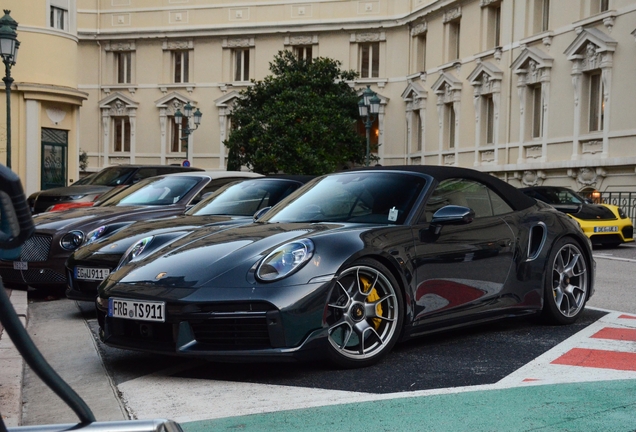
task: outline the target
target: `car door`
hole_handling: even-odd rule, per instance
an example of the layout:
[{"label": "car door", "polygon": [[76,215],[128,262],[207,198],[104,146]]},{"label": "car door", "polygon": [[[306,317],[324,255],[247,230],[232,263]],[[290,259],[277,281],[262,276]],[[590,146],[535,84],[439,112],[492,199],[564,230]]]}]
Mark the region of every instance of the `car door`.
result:
[{"label": "car door", "polygon": [[[415,324],[422,323],[433,324],[459,318],[468,311],[474,313],[480,310],[487,311],[497,303],[512,266],[515,240],[514,233],[501,216],[512,212],[511,206],[484,184],[468,179],[455,178],[441,181],[428,199],[419,223],[415,227],[414,238],[416,251],[415,268],[417,285],[413,300]],[[447,205],[458,205],[471,208],[476,214],[471,223],[440,225],[431,223],[433,213]]]}]

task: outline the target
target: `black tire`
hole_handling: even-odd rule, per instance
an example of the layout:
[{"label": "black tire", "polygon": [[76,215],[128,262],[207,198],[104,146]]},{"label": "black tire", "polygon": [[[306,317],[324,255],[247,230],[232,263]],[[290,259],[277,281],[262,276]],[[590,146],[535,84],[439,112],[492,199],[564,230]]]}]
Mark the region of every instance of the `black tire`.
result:
[{"label": "black tire", "polygon": [[330,359],[340,367],[349,368],[367,367],[376,363],[390,352],[400,336],[404,318],[403,296],[399,285],[389,270],[383,264],[371,259],[361,259],[342,271],[334,285],[326,304],[326,324],[328,328],[328,348]]},{"label": "black tire", "polygon": [[563,238],[555,243],[550,254],[545,277],[544,303],[542,317],[547,322],[553,324],[570,324],[575,322],[584,309],[588,296],[590,280],[588,262],[578,243],[570,238]]}]

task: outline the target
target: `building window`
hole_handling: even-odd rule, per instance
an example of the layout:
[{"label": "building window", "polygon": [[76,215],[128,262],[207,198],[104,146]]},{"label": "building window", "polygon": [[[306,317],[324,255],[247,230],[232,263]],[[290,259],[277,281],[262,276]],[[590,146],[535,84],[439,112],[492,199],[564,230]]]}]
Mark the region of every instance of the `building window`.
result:
[{"label": "building window", "polygon": [[379,77],[379,61],[380,63],[379,54],[380,46],[379,42],[375,42],[371,43],[360,43],[360,72],[361,78],[375,78]]},{"label": "building window", "polygon": [[250,50],[246,48],[247,49],[237,49],[233,51],[234,59],[234,81],[250,81],[250,76],[249,72],[250,68]]},{"label": "building window", "polygon": [[120,52],[116,53],[118,77],[117,80],[118,83],[131,83],[131,68],[132,52],[128,51],[126,52]]},{"label": "building window", "polygon": [[454,108],[452,103],[448,103],[444,105],[445,112],[445,116],[444,135],[446,138],[446,142],[448,149],[455,149],[455,130],[456,116]]},{"label": "building window", "polygon": [[589,76],[589,131],[591,132],[603,130],[604,109],[603,86],[600,71],[599,73],[595,73]]},{"label": "building window", "polygon": [[482,96],[482,114],[483,118],[482,125],[482,142],[488,145],[494,144],[494,103],[492,95],[488,94]]},{"label": "building window", "polygon": [[188,121],[185,115],[182,119],[181,127],[174,122],[174,118],[171,118],[170,124],[171,126],[171,134],[170,151],[173,153],[181,153],[186,151],[187,143],[185,140],[182,140],[182,131],[186,129],[188,125]]},{"label": "building window", "polygon": [[417,71],[423,72],[426,71],[426,44],[427,40],[426,37],[426,33],[421,35],[417,36],[416,40],[417,48],[416,55],[417,67]]},{"label": "building window", "polygon": [[533,17],[534,21],[534,26],[533,30],[535,34],[538,33],[544,32],[549,30],[549,20],[550,4],[550,0],[535,0],[534,5]]},{"label": "building window", "polygon": [[605,12],[609,10],[609,0],[593,0],[592,9],[593,7],[592,14],[595,14]]},{"label": "building window", "polygon": [[420,110],[414,110],[412,117],[412,147],[411,151],[415,150],[420,151],[422,150],[422,131],[420,114]]},{"label": "building window", "polygon": [[532,138],[541,138],[543,135],[543,115],[542,90],[541,85],[536,85],[529,88],[531,95],[531,108],[532,118],[531,116],[532,126],[531,130],[532,132]]},{"label": "building window", "polygon": [[486,8],[486,15],[487,24],[486,22],[487,34],[487,48],[489,49],[497,47],[501,45],[501,3],[497,3],[491,5]]},{"label": "building window", "polygon": [[302,45],[294,47],[294,53],[299,60],[303,60],[309,63],[311,63],[313,57],[312,56],[312,46],[310,45]]},{"label": "building window", "polygon": [[50,27],[61,30],[68,30],[68,11],[60,7],[50,6]]},{"label": "building window", "polygon": [[187,50],[172,51],[173,62],[174,78],[174,83],[189,83],[189,51]]},{"label": "building window", "polygon": [[113,138],[114,142],[114,147],[113,145],[114,152],[130,152],[131,132],[130,122],[129,117],[113,117],[113,126],[114,134]]},{"label": "building window", "polygon": [[448,26],[448,61],[456,60],[460,58],[460,20],[459,19],[448,22],[446,25]]}]

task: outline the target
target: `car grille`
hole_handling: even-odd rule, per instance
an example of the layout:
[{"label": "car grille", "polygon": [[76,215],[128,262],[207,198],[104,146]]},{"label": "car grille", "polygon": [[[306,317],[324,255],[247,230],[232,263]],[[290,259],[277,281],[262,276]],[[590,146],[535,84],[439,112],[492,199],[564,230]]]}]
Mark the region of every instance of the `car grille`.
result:
[{"label": "car grille", "polygon": [[46,261],[48,258],[52,237],[47,235],[34,234],[32,237],[26,240],[21,249],[20,261],[37,262]]},{"label": "car grille", "polygon": [[20,271],[21,270],[5,269],[0,270],[0,275],[4,282],[33,285],[61,285],[66,284],[67,281],[64,275],[49,269],[32,269]]},{"label": "car grille", "polygon": [[202,321],[189,321],[197,342],[212,346],[212,348],[221,350],[244,349],[270,348],[271,346],[266,316],[263,312],[253,316],[235,316],[217,317]]},{"label": "car grille", "polygon": [[633,238],[633,226],[627,226],[622,229],[622,233],[624,238],[629,239]]}]

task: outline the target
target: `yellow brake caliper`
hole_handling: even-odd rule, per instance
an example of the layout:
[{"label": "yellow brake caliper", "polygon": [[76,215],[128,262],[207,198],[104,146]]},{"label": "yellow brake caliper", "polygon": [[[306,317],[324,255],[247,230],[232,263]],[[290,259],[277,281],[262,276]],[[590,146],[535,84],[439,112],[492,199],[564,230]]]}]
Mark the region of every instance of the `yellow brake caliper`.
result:
[{"label": "yellow brake caliper", "polygon": [[[362,292],[367,293],[371,288],[371,281],[367,277],[363,276],[360,279],[362,286]],[[367,302],[372,303],[378,301],[380,297],[376,289],[374,287],[367,296]],[[372,322],[374,329],[378,330],[381,324],[382,320],[379,318],[372,318]],[[382,316],[382,305],[377,303],[376,308],[376,313],[378,316]]]}]

